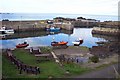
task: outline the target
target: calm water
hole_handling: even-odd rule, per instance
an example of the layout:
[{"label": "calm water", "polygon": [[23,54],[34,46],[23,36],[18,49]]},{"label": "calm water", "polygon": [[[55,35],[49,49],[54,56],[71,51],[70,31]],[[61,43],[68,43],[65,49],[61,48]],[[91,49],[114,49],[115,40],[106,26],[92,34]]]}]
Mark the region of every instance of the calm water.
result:
[{"label": "calm water", "polygon": [[84,17],[88,19],[91,18],[92,19],[96,19],[102,21],[107,21],[111,20],[114,21],[118,21],[118,17],[117,16],[103,15],[95,15],[81,14],[66,14],[52,13],[41,13],[37,14],[39,13],[34,14],[26,13],[11,13],[9,14],[0,14],[1,18],[0,20],[4,19],[8,19],[13,21],[18,20],[39,20],[52,19],[56,17],[60,17],[71,18]]},{"label": "calm water", "polygon": [[73,32],[69,32],[68,30],[68,32],[64,31],[54,34],[55,33],[50,34],[44,31],[40,32],[30,32],[16,33],[12,35],[7,35],[5,40],[0,40],[1,44],[0,43],[1,47],[0,48],[14,48],[17,44],[22,43],[26,40],[29,44],[28,48],[29,47],[42,46],[51,46],[51,41],[54,39],[52,38],[56,38],[53,40],[58,41],[68,41],[68,45],[73,45],[72,42],[79,38],[82,38],[84,40],[83,44],[79,45],[82,46],[86,46],[90,48],[93,46],[94,46],[98,45],[94,42],[105,41],[106,41],[105,39],[101,38],[93,37],[91,33],[92,29],[93,28],[74,28]]}]

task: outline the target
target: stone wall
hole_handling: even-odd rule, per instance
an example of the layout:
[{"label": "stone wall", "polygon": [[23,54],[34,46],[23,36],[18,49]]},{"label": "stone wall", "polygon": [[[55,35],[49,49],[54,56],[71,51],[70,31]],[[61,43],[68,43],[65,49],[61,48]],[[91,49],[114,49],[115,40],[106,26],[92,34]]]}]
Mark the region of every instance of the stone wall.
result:
[{"label": "stone wall", "polygon": [[108,28],[98,27],[94,27],[92,31],[93,34],[97,34],[110,35],[119,35],[120,34],[120,30],[116,28]]},{"label": "stone wall", "polygon": [[[4,26],[8,28],[12,28],[16,31],[27,31],[38,30],[42,30],[46,28],[46,27],[50,25],[46,23],[48,22],[46,20],[42,20],[36,21],[38,20],[34,21],[4,21],[0,22],[2,23],[1,27]],[[66,30],[73,30],[74,26],[71,24],[55,24],[56,27],[59,27]]]},{"label": "stone wall", "polygon": [[78,21],[74,21],[72,24],[76,27],[93,27],[98,25],[98,22],[86,22]]}]

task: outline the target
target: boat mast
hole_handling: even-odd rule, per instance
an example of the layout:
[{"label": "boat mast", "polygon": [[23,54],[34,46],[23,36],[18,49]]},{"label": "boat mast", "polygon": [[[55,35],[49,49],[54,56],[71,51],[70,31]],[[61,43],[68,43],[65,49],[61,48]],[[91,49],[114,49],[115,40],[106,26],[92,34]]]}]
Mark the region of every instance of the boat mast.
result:
[{"label": "boat mast", "polygon": [[20,26],[21,28],[21,23],[22,17],[21,15]]},{"label": "boat mast", "polygon": [[52,39],[52,42],[54,42],[55,38],[54,36]]}]

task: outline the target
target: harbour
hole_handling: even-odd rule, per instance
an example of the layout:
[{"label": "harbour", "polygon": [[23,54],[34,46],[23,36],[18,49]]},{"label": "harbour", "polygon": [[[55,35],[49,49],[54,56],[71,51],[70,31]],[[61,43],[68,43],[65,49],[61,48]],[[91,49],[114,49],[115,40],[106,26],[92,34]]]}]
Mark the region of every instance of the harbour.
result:
[{"label": "harbour", "polygon": [[[15,48],[15,44],[16,45],[19,43],[21,43],[25,41],[26,39],[29,44],[30,44],[29,47],[44,46],[51,46],[51,43],[54,36],[56,42],[57,41],[68,41],[68,45],[73,45],[73,43],[71,43],[80,37],[84,40],[83,44],[81,44],[81,46],[85,46],[91,48],[92,46],[96,46],[97,44],[94,42],[105,41],[105,42],[108,41],[102,38],[100,39],[93,37],[91,33],[92,29],[93,28],[74,28],[73,32],[69,31],[65,31],[65,30],[60,32],[54,33],[55,32],[51,33],[45,31],[29,32],[15,33],[10,35],[6,35],[4,39],[3,37],[2,44],[1,43],[3,49],[4,48]],[[88,35],[83,35],[86,34]],[[7,43],[9,44],[6,44]]]},{"label": "harbour", "polygon": [[[12,29],[14,33],[11,32],[11,34],[7,33],[2,33],[0,36],[0,50],[2,50],[3,64],[4,68],[2,73],[6,73],[8,71],[5,69],[10,69],[10,68],[14,71],[19,71],[14,73],[19,74],[25,74],[25,77],[32,77],[31,74],[36,78],[44,78],[69,77],[69,75],[73,76],[73,74],[77,75],[80,74],[94,70],[96,70],[100,67],[106,65],[116,64],[118,61],[118,54],[120,50],[118,48],[120,44],[118,41],[117,35],[119,33],[119,29],[116,24],[117,23],[116,21],[100,22],[100,20],[84,18],[85,17],[77,17],[76,19],[72,18],[57,17],[50,20],[24,20],[13,21],[8,19],[4,19],[1,21],[2,25],[1,27],[3,28],[7,28]],[[11,73],[11,71],[10,70],[7,75],[8,78]],[[11,74],[14,75],[18,77],[24,77],[22,76],[18,76],[13,73]],[[15,67],[8,67],[4,65],[13,66]],[[5,78],[6,74],[2,76]],[[18,19],[23,18],[22,16]],[[112,23],[112,25],[107,23]],[[9,64],[11,62],[14,64]],[[115,35],[111,35],[114,34],[115,32]],[[6,30],[3,31],[6,32]],[[47,68],[48,72],[46,70]],[[52,66],[47,66],[50,65]]]}]

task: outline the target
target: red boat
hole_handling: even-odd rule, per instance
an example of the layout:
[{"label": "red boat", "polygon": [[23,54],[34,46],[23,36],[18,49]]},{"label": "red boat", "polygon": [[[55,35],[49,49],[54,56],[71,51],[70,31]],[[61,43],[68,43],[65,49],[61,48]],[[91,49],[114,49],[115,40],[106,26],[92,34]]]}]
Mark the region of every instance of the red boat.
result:
[{"label": "red boat", "polygon": [[54,46],[58,46],[67,45],[68,42],[60,41],[62,42],[54,42],[56,41],[50,43],[52,44],[50,45]]},{"label": "red boat", "polygon": [[28,45],[25,41],[24,43],[16,45],[16,48],[21,48],[29,46],[29,43]]}]

